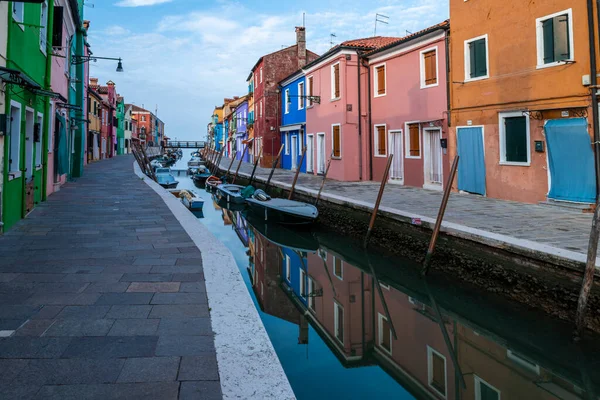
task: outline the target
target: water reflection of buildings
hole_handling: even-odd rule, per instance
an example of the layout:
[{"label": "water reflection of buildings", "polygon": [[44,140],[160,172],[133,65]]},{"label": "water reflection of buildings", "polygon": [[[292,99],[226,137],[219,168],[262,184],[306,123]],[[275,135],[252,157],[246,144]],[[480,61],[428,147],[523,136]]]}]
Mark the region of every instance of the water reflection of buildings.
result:
[{"label": "water reflection of buildings", "polygon": [[[266,227],[247,224],[240,214],[224,211],[239,236],[248,248],[250,275],[254,292],[262,311],[299,326],[298,344],[309,343],[307,321],[344,367],[353,368],[378,365],[416,398],[492,400],[511,399],[577,399],[598,398],[589,394],[597,384],[599,375],[587,369],[591,377],[581,373],[582,366],[577,355],[559,335],[545,337],[541,326],[531,330],[504,310],[499,310],[479,304],[450,292],[442,293],[436,288],[434,300],[426,284],[414,273],[408,272],[389,260],[374,255],[375,261],[356,249],[335,247],[336,241],[320,238],[320,247],[302,236],[290,241],[290,234],[275,228],[269,232]],[[555,354],[547,354],[544,350],[555,345]],[[304,244],[291,246],[291,241]],[[514,319],[514,326],[505,323]]]}]

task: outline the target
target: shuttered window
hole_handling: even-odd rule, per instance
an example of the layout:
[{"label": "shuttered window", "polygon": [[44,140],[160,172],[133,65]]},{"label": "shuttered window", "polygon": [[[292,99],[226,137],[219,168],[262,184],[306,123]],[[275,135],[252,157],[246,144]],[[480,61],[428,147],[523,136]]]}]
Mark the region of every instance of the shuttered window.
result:
[{"label": "shuttered window", "polygon": [[421,157],[420,140],[420,130],[418,124],[408,124],[409,139],[408,137],[409,143],[409,153],[411,157]]},{"label": "shuttered window", "polygon": [[299,109],[303,109],[305,104],[305,98],[304,87],[304,83],[302,82],[298,84],[298,89],[299,103],[298,107]]},{"label": "shuttered window", "polygon": [[543,63],[546,64],[571,59],[569,17],[566,13],[562,15],[558,16],[542,21],[543,41]]},{"label": "shuttered window", "polygon": [[307,95],[309,96],[307,100],[307,107],[313,106],[312,105],[311,95],[312,97],[313,95],[313,77],[309,77],[308,80],[308,93]]},{"label": "shuttered window", "polygon": [[445,365],[445,359],[435,353],[432,353],[430,363],[431,361],[431,380],[430,385],[443,395],[447,394],[446,393]]},{"label": "shuttered window", "polygon": [[337,303],[334,303],[334,327],[335,337],[342,343],[344,343],[344,308]]},{"label": "shuttered window", "polygon": [[392,349],[392,333],[390,324],[387,318],[386,318],[379,314],[379,345],[389,352],[391,353]]},{"label": "shuttered window", "polygon": [[377,156],[386,156],[387,154],[386,143],[386,126],[384,125],[379,125],[377,126],[376,127],[376,135],[375,139],[376,141],[375,145],[376,153]]},{"label": "shuttered window", "polygon": [[425,86],[433,85],[437,84],[437,50],[432,50],[427,52],[423,53],[424,79]]},{"label": "shuttered window", "polygon": [[340,97],[340,76],[339,63],[332,66],[332,99],[336,99]]},{"label": "shuttered window", "polygon": [[339,158],[341,157],[341,136],[340,127],[341,126],[337,125],[332,127],[332,136],[333,156]]},{"label": "shuttered window", "polygon": [[377,92],[378,95],[382,95],[386,94],[386,76],[385,65],[381,65],[383,66],[376,67]]},{"label": "shuttered window", "polygon": [[504,118],[504,156],[502,161],[511,162],[521,162],[525,163],[528,162],[528,154],[527,121],[525,116],[521,116],[515,117]]},{"label": "shuttered window", "polygon": [[487,57],[486,38],[475,40],[469,43],[469,51],[470,73],[470,78],[484,77],[488,74]]}]

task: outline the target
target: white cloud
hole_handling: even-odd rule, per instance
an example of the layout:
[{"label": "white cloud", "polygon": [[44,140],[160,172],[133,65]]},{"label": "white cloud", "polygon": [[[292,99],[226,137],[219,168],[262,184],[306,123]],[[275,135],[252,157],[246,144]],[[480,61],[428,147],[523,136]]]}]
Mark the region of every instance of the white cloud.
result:
[{"label": "white cloud", "polygon": [[123,7],[132,7],[149,6],[166,3],[174,1],[172,0],[123,0],[115,4],[116,6]]},{"label": "white cloud", "polygon": [[126,35],[130,33],[130,31],[122,26],[114,25],[115,26],[110,26],[105,29],[104,32],[107,35],[111,36]]}]

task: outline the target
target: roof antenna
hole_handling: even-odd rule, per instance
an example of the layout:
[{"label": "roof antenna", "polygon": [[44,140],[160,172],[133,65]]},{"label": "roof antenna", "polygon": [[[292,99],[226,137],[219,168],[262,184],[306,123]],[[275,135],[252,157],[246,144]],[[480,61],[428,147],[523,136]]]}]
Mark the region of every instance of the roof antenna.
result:
[{"label": "roof antenna", "polygon": [[303,13],[303,22],[302,26],[305,27],[305,13]]},{"label": "roof antenna", "polygon": [[334,45],[334,40],[333,38],[337,37],[335,33],[331,33],[330,36],[330,41],[331,49]]},{"label": "roof antenna", "polygon": [[382,14],[376,13],[375,23],[374,36],[377,36],[377,23],[379,22],[387,25],[388,23],[389,25],[389,16],[384,15]]}]

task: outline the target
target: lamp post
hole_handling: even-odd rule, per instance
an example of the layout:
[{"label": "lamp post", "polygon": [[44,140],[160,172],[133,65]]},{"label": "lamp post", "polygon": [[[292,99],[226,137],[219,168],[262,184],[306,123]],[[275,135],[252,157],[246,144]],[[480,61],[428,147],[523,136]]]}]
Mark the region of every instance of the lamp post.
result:
[{"label": "lamp post", "polygon": [[82,64],[86,62],[91,62],[89,61],[97,62],[97,60],[111,60],[118,61],[116,72],[122,72],[124,71],[121,58],[105,57],[101,57],[90,55],[74,55],[70,63],[74,65]]}]

